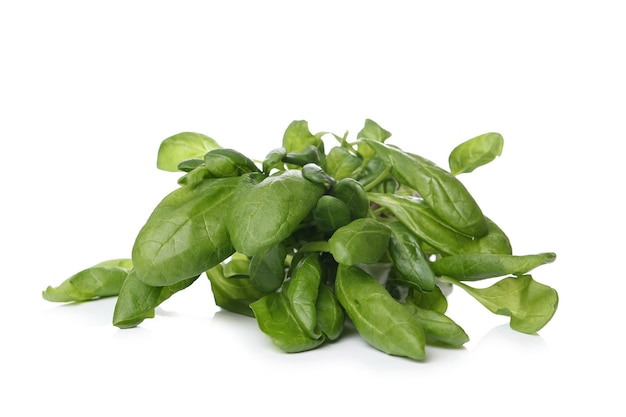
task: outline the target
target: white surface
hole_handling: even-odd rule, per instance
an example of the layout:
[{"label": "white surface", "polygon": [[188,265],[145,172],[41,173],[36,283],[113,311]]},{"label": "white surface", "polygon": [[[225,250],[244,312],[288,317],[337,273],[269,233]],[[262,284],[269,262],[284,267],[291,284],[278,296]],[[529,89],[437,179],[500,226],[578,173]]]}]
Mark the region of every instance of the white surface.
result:
[{"label": "white surface", "polygon": [[[470,2],[334,2],[218,2],[45,2],[25,1],[0,4],[0,90],[2,277],[0,381],[0,415],[203,415],[227,411],[234,416],[266,411],[275,415],[359,414],[522,415],[623,415],[623,323],[624,287],[623,148],[626,87],[623,48],[626,31],[618,2]],[[483,208],[509,235],[517,255],[554,250],[558,261],[535,271],[534,278],[559,290],[560,306],[553,320],[536,337],[511,332],[506,318],[494,316],[456,289],[450,300],[450,315],[465,328],[472,340],[461,351],[430,348],[424,364],[391,357],[370,348],[353,333],[312,352],[290,355],[278,352],[252,321],[219,311],[213,303],[208,282],[202,279],[167,302],[140,328],[122,331],[110,325],[113,298],[79,305],[55,305],[41,299],[41,290],[86,267],[106,259],[128,256],[135,235],[156,203],[175,186],[176,175],[155,170],[156,149],[163,138],[182,131],[198,131],[258,159],[279,144],[285,127],[294,119],[308,119],[312,131],[358,132],[365,118],[372,118],[393,133],[392,142],[445,166],[448,152],[461,141],[490,130],[505,137],[504,153],[497,161],[462,178]]]}]

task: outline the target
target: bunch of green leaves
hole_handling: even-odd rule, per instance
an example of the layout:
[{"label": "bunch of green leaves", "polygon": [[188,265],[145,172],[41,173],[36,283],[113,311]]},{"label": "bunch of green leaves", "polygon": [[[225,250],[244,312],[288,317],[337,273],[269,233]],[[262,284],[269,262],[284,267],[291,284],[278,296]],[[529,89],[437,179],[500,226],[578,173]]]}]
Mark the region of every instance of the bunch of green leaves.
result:
[{"label": "bunch of green leaves", "polygon": [[[42,293],[46,300],[58,302],[81,302],[107,296],[117,296],[112,323],[119,328],[131,328],[154,316],[156,307],[203,275],[209,278],[215,304],[223,309],[256,319],[260,329],[284,352],[303,352],[340,338],[347,323],[353,325],[364,340],[385,353],[421,360],[426,356],[426,345],[459,347],[470,339],[463,329],[447,315],[448,299],[442,287],[451,283],[467,292],[494,314],[508,316],[513,330],[535,334],[551,320],[559,303],[556,290],[533,279],[530,271],[555,260],[555,253],[514,255],[508,236],[482,210],[459,178],[502,155],[503,136],[489,132],[465,141],[451,151],[448,170],[423,157],[386,142],[392,134],[368,118],[354,141],[348,142],[348,134],[310,133],[307,121],[294,121],[286,128],[281,146],[269,151],[263,160],[254,160],[236,150],[222,147],[207,135],[185,132],[165,139],[158,150],[157,167],[178,174],[177,187],[157,205],[137,235],[130,258],[107,261],[84,270]],[[478,280],[495,280],[489,285],[474,285]],[[330,137],[334,144],[326,151],[325,137]]]}]

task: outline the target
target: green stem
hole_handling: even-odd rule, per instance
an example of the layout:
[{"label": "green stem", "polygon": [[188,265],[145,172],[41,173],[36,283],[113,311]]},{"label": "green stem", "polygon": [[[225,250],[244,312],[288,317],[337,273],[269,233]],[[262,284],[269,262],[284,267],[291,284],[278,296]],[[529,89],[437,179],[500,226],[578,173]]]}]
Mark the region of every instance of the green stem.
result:
[{"label": "green stem", "polygon": [[375,180],[370,183],[365,187],[364,187],[366,191],[370,191],[388,177],[388,175],[391,169],[391,167],[387,167]]}]

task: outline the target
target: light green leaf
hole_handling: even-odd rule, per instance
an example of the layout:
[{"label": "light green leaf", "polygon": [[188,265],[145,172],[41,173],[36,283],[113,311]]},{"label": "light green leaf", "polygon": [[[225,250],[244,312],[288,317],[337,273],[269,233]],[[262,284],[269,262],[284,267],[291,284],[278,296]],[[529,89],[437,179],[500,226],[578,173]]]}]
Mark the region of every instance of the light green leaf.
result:
[{"label": "light green leaf", "polygon": [[132,267],[132,261],[129,259],[114,259],[105,261],[81,271],[68,278],[56,287],[49,286],[42,293],[43,298],[48,301],[55,302],[77,302],[90,300],[103,297],[116,296],[119,292],[124,281],[129,271]]},{"label": "light green leaf", "polygon": [[202,134],[193,132],[183,132],[167,138],[161,142],[158,152],[157,161],[157,168],[165,171],[174,172],[179,171],[178,166],[181,162],[190,159],[202,159],[207,152],[221,147],[214,139]]},{"label": "light green leaf", "polygon": [[454,279],[446,277],[444,279],[461,287],[493,313],[510,317],[510,327],[516,331],[533,334],[537,332],[549,322],[555,313],[558,305],[558,294],[552,287],[536,282],[529,274],[518,277],[512,277],[504,278],[487,288],[474,288]]},{"label": "light green leaf", "polygon": [[504,142],[502,136],[498,133],[485,133],[485,134],[475,137],[464,142],[453,149],[449,157],[449,164],[452,175],[471,172],[477,168],[493,161],[496,157],[501,155]]}]

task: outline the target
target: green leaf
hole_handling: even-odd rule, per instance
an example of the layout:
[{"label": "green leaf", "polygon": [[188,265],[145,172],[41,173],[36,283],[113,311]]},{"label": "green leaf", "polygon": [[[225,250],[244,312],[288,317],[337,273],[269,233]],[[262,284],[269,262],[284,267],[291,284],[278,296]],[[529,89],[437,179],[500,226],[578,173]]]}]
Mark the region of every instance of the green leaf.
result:
[{"label": "green leaf", "polygon": [[190,158],[192,159],[188,159],[181,161],[178,165],[177,170],[179,171],[186,172],[190,172],[199,167],[204,165],[204,159],[198,158]]},{"label": "green leaf", "polygon": [[286,250],[283,244],[277,243],[264,251],[252,257],[250,262],[249,273],[250,279],[252,284],[256,289],[265,294],[276,291],[282,284],[286,276],[286,269],[285,264]]},{"label": "green leaf", "polygon": [[448,227],[422,199],[416,197],[395,195],[379,193],[368,193],[370,201],[380,205],[388,210],[416,236],[423,241],[437,250],[445,254],[452,254],[462,252],[464,245],[468,245],[472,240],[466,236],[459,233]]},{"label": "green leaf", "polygon": [[318,291],[318,297],[316,302],[317,322],[319,328],[329,341],[333,341],[338,339],[342,334],[344,329],[345,317],[344,310],[334,294],[325,284],[321,284]]},{"label": "green leaf", "polygon": [[368,196],[371,201],[383,207],[407,227],[416,237],[441,253],[447,255],[463,253],[503,253],[510,254],[512,250],[508,238],[500,228],[489,219],[485,217],[488,233],[479,239],[472,239],[449,228],[423,200],[416,197],[369,192]]},{"label": "green leaf", "polygon": [[448,302],[446,297],[439,286],[437,284],[432,291],[427,292],[419,290],[415,288],[410,288],[406,301],[411,303],[421,308],[435,311],[442,314],[446,313],[448,306]]},{"label": "green leaf", "polygon": [[340,180],[344,178],[349,178],[361,165],[363,161],[361,157],[350,152],[346,147],[336,146],[331,148],[326,159],[326,169],[329,175],[333,176],[336,180]]},{"label": "green leaf", "polygon": [[243,154],[233,149],[218,148],[207,152],[204,157],[204,162],[210,175],[215,178],[235,177],[250,172],[261,172],[254,162]]},{"label": "green leaf", "polygon": [[210,179],[174,190],[159,203],[137,235],[132,251],[133,263],[139,279],[148,285],[159,286],[170,285],[202,273],[229,257],[234,252],[226,226],[226,216],[230,206],[230,201],[239,181],[237,177],[218,179]]},{"label": "green leaf", "polygon": [[302,166],[302,176],[308,180],[314,183],[324,186],[325,190],[329,190],[331,188],[336,184],[336,180],[325,172],[322,167],[314,163],[307,163]]},{"label": "green leaf", "polygon": [[460,347],[470,340],[466,333],[460,326],[447,316],[439,312],[419,307],[415,304],[409,302],[403,305],[414,315],[424,330],[426,338],[426,343],[436,345],[441,345],[455,347]]},{"label": "green leaf", "polygon": [[49,286],[42,293],[43,298],[48,301],[55,302],[75,302],[86,301],[98,298],[118,295],[122,285],[129,271],[132,267],[132,261],[129,259],[115,259],[105,261],[91,267],[85,269],[71,276],[55,287]]},{"label": "green leaf", "polygon": [[318,201],[312,212],[314,224],[321,230],[327,232],[333,232],[339,228],[346,225],[351,222],[351,217],[350,210],[346,204],[337,198],[330,195],[323,195]]},{"label": "green leaf", "polygon": [[261,298],[264,294],[256,289],[252,284],[249,277],[241,275],[229,278],[224,276],[224,267],[221,263],[205,272],[210,282],[212,291],[216,305],[226,310],[251,317],[255,317],[250,305],[251,303]]},{"label": "green leaf", "polygon": [[315,338],[311,338],[307,332],[302,328],[296,319],[293,312],[289,301],[283,292],[279,292],[269,294],[254,302],[250,306],[254,312],[258,325],[262,332],[269,336],[274,344],[282,350],[288,353],[293,353],[305,351],[313,349],[321,345],[324,341],[326,337]]},{"label": "green leaf", "polygon": [[378,262],[388,249],[391,232],[388,227],[376,220],[369,218],[361,218],[353,221],[335,231],[329,240],[330,251],[334,258],[338,263],[347,265],[366,264],[370,264]]},{"label": "green leaf", "polygon": [[178,172],[178,165],[183,161],[194,158],[203,158],[205,154],[209,151],[220,147],[215,140],[203,134],[191,132],[183,132],[167,138],[161,142],[158,152],[157,161],[157,168],[165,171]]},{"label": "green leaf", "polygon": [[444,275],[449,276],[458,280],[472,281],[509,275],[521,275],[531,271],[535,268],[542,265],[553,262],[556,258],[556,254],[550,252],[537,254],[520,256],[497,254],[488,254],[472,253],[441,257],[432,263],[432,269],[439,275]]},{"label": "green leaf", "polygon": [[444,278],[448,281],[461,287],[493,313],[510,317],[510,327],[518,332],[533,334],[537,332],[549,322],[555,313],[558,305],[558,294],[553,288],[537,282],[529,275],[524,275],[517,277],[510,277],[504,278],[487,288],[474,288],[451,278]]},{"label": "green leaf", "polygon": [[339,265],[335,286],[335,294],[360,335],[363,339],[375,348],[387,354],[408,357],[419,361],[425,357],[425,346],[426,338],[423,328],[410,311],[403,305],[392,297],[387,291],[375,278],[356,266]]},{"label": "green leaf", "polygon": [[283,138],[282,146],[286,151],[288,153],[304,152],[310,145],[316,148],[322,144],[321,137],[325,133],[319,133],[314,135],[310,132],[307,121],[303,120],[297,120],[290,123],[285,132]]},{"label": "green leaf", "polygon": [[222,263],[224,276],[227,278],[231,277],[244,276],[248,276],[250,268],[250,258],[243,254],[235,252],[231,256],[228,260]]},{"label": "green leaf", "polygon": [[240,185],[236,191],[226,221],[231,240],[236,250],[249,256],[260,253],[277,243],[282,241],[291,235],[310,212],[324,192],[324,187],[313,183],[302,177],[301,170],[286,170],[262,179],[253,174],[244,175]]},{"label": "green leaf", "polygon": [[389,253],[395,267],[400,273],[402,278],[401,282],[406,285],[417,288],[423,291],[432,291],[435,287],[435,276],[425,255],[421,248],[419,240],[416,237],[409,229],[400,222],[395,221],[387,223],[391,231]]},{"label": "green leaf", "polygon": [[449,164],[452,175],[471,172],[477,168],[493,161],[496,157],[501,155],[504,142],[502,136],[498,133],[485,133],[485,134],[475,137],[464,142],[453,149],[449,157]]},{"label": "green leaf", "polygon": [[197,276],[178,282],[172,285],[161,287],[150,286],[139,280],[133,268],[129,273],[123,284],[116,302],[113,317],[113,323],[116,327],[123,328],[130,328],[135,327],[148,318],[153,318],[155,315],[155,308],[177,292],[186,288],[194,282],[198,277]]},{"label": "green leaf", "polygon": [[366,119],[364,126],[361,130],[357,135],[357,139],[369,139],[383,143],[382,142],[392,136],[390,132],[384,129],[378,124],[374,121],[370,119]]},{"label": "green leaf", "polygon": [[317,327],[317,304],[318,293],[321,282],[321,268],[318,254],[314,252],[310,252],[293,268],[291,277],[286,288],[283,289],[289,301],[291,309],[296,320],[309,337],[316,339],[322,336],[320,331]]},{"label": "green leaf", "polygon": [[282,170],[285,168],[281,160],[286,156],[287,152],[284,147],[279,147],[281,148],[276,148],[270,151],[262,162],[262,169],[264,174],[269,175],[271,170],[276,168]]},{"label": "green leaf", "polygon": [[439,167],[432,162],[418,155],[408,154],[397,148],[373,140],[363,139],[367,144],[373,148],[380,157],[384,158],[391,167],[391,174],[402,184],[418,192],[420,196],[439,218],[451,228],[459,232],[473,238],[484,236],[487,232],[487,227],[484,215],[477,203],[467,189],[455,176]]},{"label": "green leaf", "polygon": [[349,209],[351,218],[353,220],[367,216],[370,208],[370,204],[367,193],[361,183],[352,178],[344,178],[336,182],[334,187],[330,190],[330,194],[345,203]]}]

